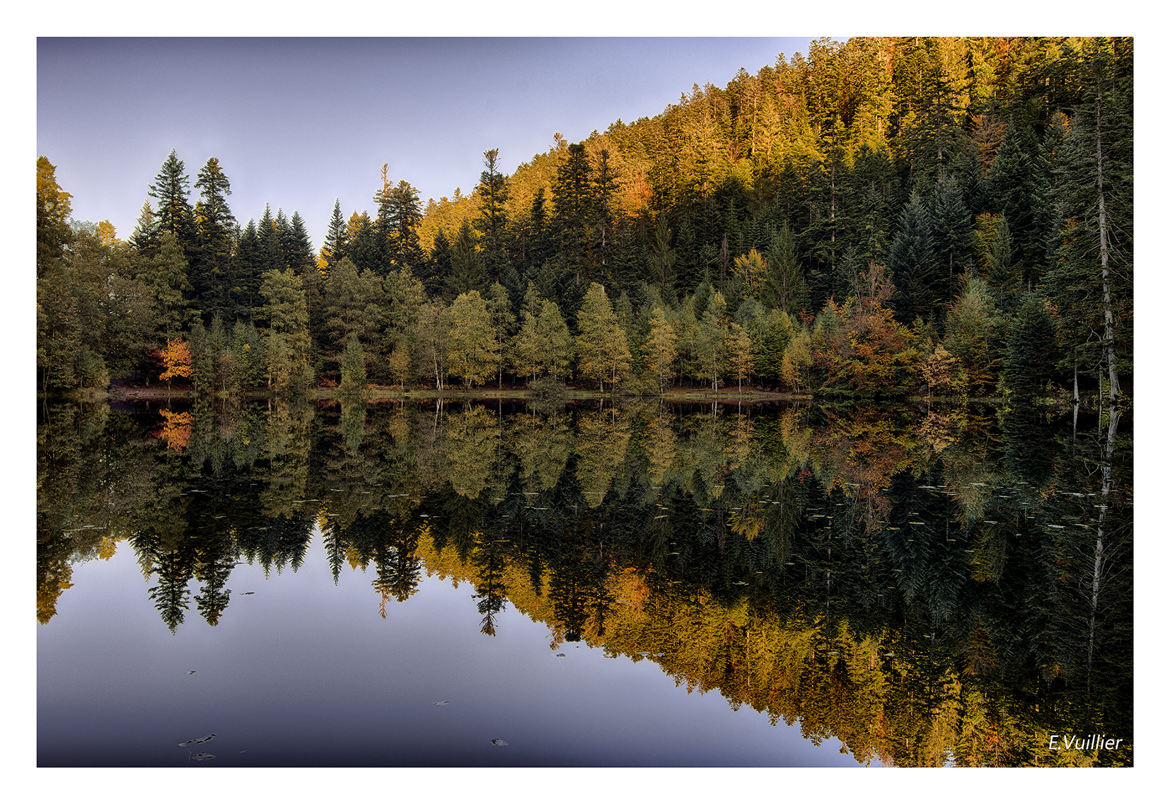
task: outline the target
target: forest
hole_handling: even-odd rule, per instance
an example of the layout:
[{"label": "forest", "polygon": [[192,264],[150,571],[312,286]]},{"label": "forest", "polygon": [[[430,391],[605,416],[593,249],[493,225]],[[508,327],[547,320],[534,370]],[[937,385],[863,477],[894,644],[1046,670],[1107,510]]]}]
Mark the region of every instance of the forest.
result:
[{"label": "forest", "polygon": [[70,395],[119,386],[159,386],[202,397],[366,393],[368,389],[520,388],[659,396],[681,386],[716,394],[761,391],[806,395],[926,396],[1116,406],[1133,394],[1133,43],[1131,38],[911,38],[815,40],[806,56],[783,57],[753,75],[742,69],[725,87],[697,86],[655,117],[614,123],[574,144],[555,134],[553,146],[505,176],[498,149],[488,148],[475,190],[421,203],[416,189],[383,166],[368,209],[346,213],[337,199],[323,244],[314,247],[301,214],[269,206],[243,226],[227,201],[232,189],[225,167],[211,155],[192,179],[174,150],[152,180],[134,232],[122,239],[108,222],[78,222],[48,156],[37,160],[37,382],[40,395]]}]

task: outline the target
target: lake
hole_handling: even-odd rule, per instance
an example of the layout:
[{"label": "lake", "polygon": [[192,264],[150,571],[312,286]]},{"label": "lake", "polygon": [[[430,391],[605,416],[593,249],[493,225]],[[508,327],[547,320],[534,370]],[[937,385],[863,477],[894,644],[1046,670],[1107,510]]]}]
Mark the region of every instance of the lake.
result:
[{"label": "lake", "polygon": [[257,405],[42,405],[38,412],[37,537],[37,753],[40,766],[744,766],[1133,765],[1133,577],[1132,434],[1127,418],[971,406],[590,404],[432,403]]}]

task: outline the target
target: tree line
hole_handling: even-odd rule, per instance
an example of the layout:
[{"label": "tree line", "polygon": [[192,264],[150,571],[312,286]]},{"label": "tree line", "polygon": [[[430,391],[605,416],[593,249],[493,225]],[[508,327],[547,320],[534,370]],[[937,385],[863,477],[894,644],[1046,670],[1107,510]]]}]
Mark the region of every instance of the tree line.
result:
[{"label": "tree line", "polygon": [[172,151],[155,178],[133,234],[121,241],[108,223],[78,224],[47,157],[38,158],[38,385],[45,392],[104,386],[120,378],[190,380],[198,393],[230,394],[257,387],[288,395],[318,383],[357,391],[369,384],[434,387],[573,382],[602,391],[659,394],[675,382],[813,392],[911,393],[1080,399],[1083,383],[1116,403],[1132,380],[1132,39],[1055,38],[854,38],[843,44],[824,40],[753,75],[742,70],[725,88],[697,87],[659,115],[612,126],[576,144],[557,135],[553,148],[504,175],[497,148],[484,152],[484,167],[473,193],[421,204],[416,188],[383,169],[372,212],[333,210],[323,245],[315,251],[301,216],[269,208],[242,227],[229,207],[230,183],[217,158],[208,159],[191,185],[183,161]]}]

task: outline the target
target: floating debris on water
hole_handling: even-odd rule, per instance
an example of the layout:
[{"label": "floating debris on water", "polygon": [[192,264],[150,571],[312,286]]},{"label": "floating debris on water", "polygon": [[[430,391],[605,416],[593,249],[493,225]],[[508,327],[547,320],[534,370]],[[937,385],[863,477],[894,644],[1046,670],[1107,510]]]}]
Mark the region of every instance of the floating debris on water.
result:
[{"label": "floating debris on water", "polygon": [[445,706],[449,704],[449,700],[443,699],[445,700],[434,701],[433,704],[435,706]]},{"label": "floating debris on water", "polygon": [[203,761],[216,758],[214,754],[202,752],[198,752],[190,755],[190,758],[195,761]]},{"label": "floating debris on water", "polygon": [[554,656],[557,657],[563,658],[567,655],[564,653],[558,653]]},{"label": "floating debris on water", "polygon": [[188,671],[188,675],[192,675],[196,673],[196,671],[195,669],[191,669]]},{"label": "floating debris on water", "polygon": [[240,594],[243,596],[253,595],[256,593],[253,591],[247,591]]},{"label": "floating debris on water", "polygon": [[178,744],[180,748],[195,744],[200,744],[208,742],[216,736],[215,731],[203,736],[204,737],[190,739]]},{"label": "floating debris on water", "polygon": [[495,746],[507,746],[509,743],[501,738],[492,738],[490,742]]}]

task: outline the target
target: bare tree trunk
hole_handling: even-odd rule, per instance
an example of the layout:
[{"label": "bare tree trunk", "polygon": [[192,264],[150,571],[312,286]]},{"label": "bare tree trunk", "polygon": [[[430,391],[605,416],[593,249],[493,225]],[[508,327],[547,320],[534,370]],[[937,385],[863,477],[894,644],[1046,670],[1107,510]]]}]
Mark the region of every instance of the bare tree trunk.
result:
[{"label": "bare tree trunk", "polygon": [[1115,443],[1119,416],[1116,408],[1111,407],[1109,411],[1109,423],[1107,432],[1105,456],[1102,471],[1102,482],[1098,521],[1097,537],[1093,555],[1093,568],[1089,620],[1088,648],[1086,680],[1086,687],[1091,686],[1093,657],[1095,648],[1096,624],[1103,567],[1105,529],[1108,507],[1108,498],[1111,486],[1112,457]]},{"label": "bare tree trunk", "polygon": [[1079,404],[1079,389],[1078,374],[1079,364],[1077,350],[1074,348],[1073,388],[1074,404],[1075,405]]},{"label": "bare tree trunk", "polygon": [[1102,137],[1101,130],[1101,109],[1102,101],[1100,85],[1098,86],[1096,116],[1096,158],[1099,240],[1105,328],[1104,337],[1107,363],[1110,385],[1110,407],[1117,405],[1118,389],[1117,367],[1114,346],[1113,315],[1111,300],[1108,259],[1109,255],[1106,225],[1107,220],[1104,190]]}]

